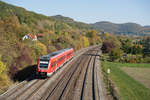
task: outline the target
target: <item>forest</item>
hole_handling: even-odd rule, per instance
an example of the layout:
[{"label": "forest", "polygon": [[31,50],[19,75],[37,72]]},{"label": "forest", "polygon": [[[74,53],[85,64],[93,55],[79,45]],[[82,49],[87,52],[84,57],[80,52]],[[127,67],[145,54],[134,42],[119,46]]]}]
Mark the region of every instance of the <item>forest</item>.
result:
[{"label": "forest", "polygon": [[137,36],[132,36],[116,35],[110,34],[106,32],[105,33],[101,35],[102,39],[102,48],[101,48],[105,58],[106,57],[108,58],[106,59],[112,62],[116,62],[129,63],[150,63],[150,37],[148,36],[143,37]]}]

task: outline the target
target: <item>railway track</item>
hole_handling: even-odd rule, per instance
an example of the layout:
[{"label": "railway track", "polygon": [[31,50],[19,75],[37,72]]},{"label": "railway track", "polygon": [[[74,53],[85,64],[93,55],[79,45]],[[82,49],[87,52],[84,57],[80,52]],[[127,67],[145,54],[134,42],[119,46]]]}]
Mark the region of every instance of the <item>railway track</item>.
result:
[{"label": "railway track", "polygon": [[[67,63],[66,65],[67,67],[63,70],[59,72],[56,73],[49,78],[41,80],[35,80],[30,84],[26,84],[25,87],[22,88],[16,92],[13,93],[4,99],[9,100],[74,100],[72,99],[77,100],[99,100],[99,94],[97,81],[97,77],[95,65],[96,58],[98,50],[89,50],[80,56],[78,56],[74,61],[73,59],[71,63]],[[98,48],[93,48],[96,49]]]},{"label": "railway track", "polygon": [[99,96],[98,98],[99,94],[98,88],[97,84],[98,86],[97,82],[96,73],[97,75],[97,70],[95,68],[96,57],[98,53],[98,49],[95,54],[91,54],[91,58],[88,65],[86,69],[86,72],[85,72],[83,81],[82,86],[79,87],[82,87],[81,96],[80,95],[80,100],[100,100]]},{"label": "railway track", "polygon": [[29,88],[24,91],[14,99],[17,100],[22,100],[23,97],[25,100],[28,100],[31,96],[32,98],[32,94],[33,96],[36,92],[37,91],[45,84],[46,84],[49,79],[50,78],[43,80],[39,80],[33,85]]},{"label": "railway track", "polygon": [[[99,98],[97,98],[98,91],[96,91],[95,86],[96,81],[95,74],[95,61],[97,53],[94,53],[98,51],[90,51],[85,54],[79,59],[78,60],[75,65],[73,64],[71,68],[73,68],[75,69],[71,71],[70,70],[71,74],[64,74],[63,78],[61,78],[53,88],[53,89],[48,91],[49,94],[43,98],[41,99],[44,100],[72,100],[76,93],[75,92],[76,89],[80,90],[82,90],[78,92],[78,97],[81,97],[77,99],[77,98],[74,100],[93,100],[91,99],[95,100]],[[77,86],[79,78],[80,77],[82,77],[80,82],[82,82],[82,84],[81,86]],[[90,81],[92,82],[89,82]]]},{"label": "railway track", "polygon": [[76,77],[74,76],[78,75],[75,73],[80,73],[80,69],[83,67],[79,68],[81,64],[83,64],[85,61],[86,60],[84,56],[82,55],[83,56],[79,58],[81,59],[79,59],[73,63],[71,67],[70,66],[71,69],[68,69],[71,70],[72,69],[73,70],[69,72],[71,73],[69,74],[67,70],[67,73],[63,75],[65,76],[62,78],[61,79],[58,83],[46,98],[41,98],[44,100],[55,100],[53,99],[58,100],[59,100],[63,98],[64,97],[66,97],[64,95],[68,94],[69,89],[73,88],[69,86],[74,84],[69,84],[71,83],[75,83],[70,81],[75,80]]},{"label": "railway track", "polygon": [[[56,99],[55,94],[55,93],[60,92],[59,97],[57,93],[58,100],[59,99],[60,99],[65,91],[66,88],[74,74],[77,70],[78,65],[81,63],[82,59],[82,56],[78,61],[75,62],[76,64],[77,65],[73,68],[73,70],[70,66],[71,69],[68,69],[71,70],[72,69],[72,71],[69,72],[71,73],[68,73],[68,71],[65,73],[61,79],[62,80],[59,80],[57,84],[56,84],[52,90],[48,95],[46,98],[41,98],[44,99],[48,100],[54,98]],[[63,88],[60,87],[64,86],[63,87]]]}]

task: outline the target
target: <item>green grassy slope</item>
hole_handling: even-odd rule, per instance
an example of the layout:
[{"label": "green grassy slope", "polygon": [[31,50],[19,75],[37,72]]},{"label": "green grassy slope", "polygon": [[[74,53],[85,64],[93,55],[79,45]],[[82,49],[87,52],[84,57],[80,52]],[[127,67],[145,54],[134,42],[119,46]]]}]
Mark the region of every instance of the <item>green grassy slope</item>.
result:
[{"label": "green grassy slope", "polygon": [[149,100],[150,96],[150,89],[147,88],[142,84],[135,80],[124,72],[125,71],[123,71],[119,68],[124,66],[131,67],[149,67],[149,64],[125,64],[117,63],[107,62],[103,62],[103,67],[105,71],[109,68],[110,68],[111,72],[110,70],[110,74],[109,77],[113,80],[115,84],[118,88],[120,93],[120,96],[122,100]]}]

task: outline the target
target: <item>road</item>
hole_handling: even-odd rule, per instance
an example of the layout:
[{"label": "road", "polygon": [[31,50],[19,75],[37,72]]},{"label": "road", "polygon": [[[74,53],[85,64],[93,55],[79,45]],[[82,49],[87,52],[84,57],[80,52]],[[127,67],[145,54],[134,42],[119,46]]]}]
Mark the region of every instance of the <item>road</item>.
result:
[{"label": "road", "polygon": [[99,61],[100,53],[100,49],[97,45],[96,47],[89,48],[85,50],[78,52],[72,60],[67,63],[53,75],[49,78],[43,79],[36,79],[31,81],[27,83],[22,86],[18,86],[15,91],[8,92],[1,96],[0,99],[13,100],[106,100],[106,97],[103,84],[101,75],[100,70],[100,65]]}]

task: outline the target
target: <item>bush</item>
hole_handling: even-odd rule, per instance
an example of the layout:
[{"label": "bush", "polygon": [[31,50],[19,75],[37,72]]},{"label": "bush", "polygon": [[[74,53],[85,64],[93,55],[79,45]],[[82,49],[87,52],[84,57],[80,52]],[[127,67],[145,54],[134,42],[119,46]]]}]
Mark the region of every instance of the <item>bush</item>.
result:
[{"label": "bush", "polygon": [[146,63],[150,63],[150,57],[145,57],[144,59],[143,57],[143,62]]},{"label": "bush", "polygon": [[84,47],[88,47],[89,46],[89,42],[88,38],[84,36],[83,39],[83,45]]},{"label": "bush", "polygon": [[123,54],[123,51],[121,49],[117,48],[113,48],[111,52],[109,54],[110,60],[113,61],[114,61],[121,58]]},{"label": "bush", "polygon": [[57,50],[55,47],[56,46],[48,46],[48,51],[47,49],[48,53],[53,52]]},{"label": "bush", "polygon": [[10,80],[7,74],[7,70],[6,66],[1,60],[1,55],[0,58],[0,94],[4,92],[8,87],[10,83]]},{"label": "bush", "polygon": [[143,56],[133,55],[129,55],[131,56],[128,56],[125,58],[125,62],[130,63],[141,63],[145,60],[141,57]]},{"label": "bush", "polygon": [[6,71],[6,66],[1,60],[1,55],[0,58],[0,77],[2,73]]},{"label": "bush", "polygon": [[110,53],[113,48],[115,48],[115,45],[111,42],[103,42],[102,47],[103,48],[101,48],[103,53]]},{"label": "bush", "polygon": [[45,45],[39,42],[35,42],[34,46],[33,46],[36,56],[46,55],[45,54],[47,53],[47,49]]}]

